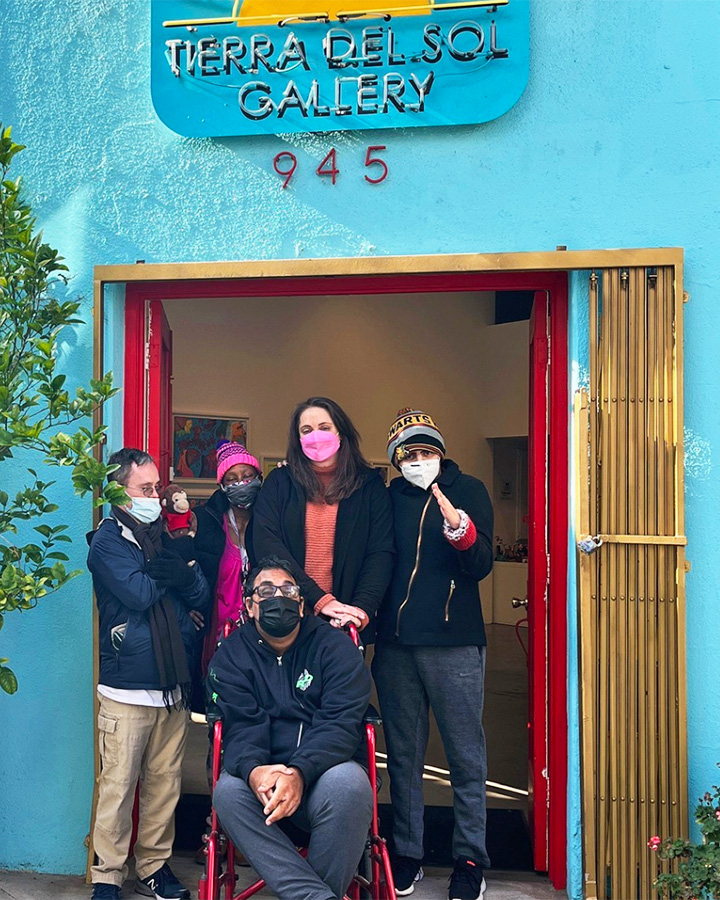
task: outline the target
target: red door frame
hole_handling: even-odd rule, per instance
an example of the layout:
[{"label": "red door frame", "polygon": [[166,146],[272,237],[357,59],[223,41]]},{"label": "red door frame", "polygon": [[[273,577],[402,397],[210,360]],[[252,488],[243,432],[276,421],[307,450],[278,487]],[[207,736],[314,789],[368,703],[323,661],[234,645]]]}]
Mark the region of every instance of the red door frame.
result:
[{"label": "red door frame", "polygon": [[550,292],[550,366],[549,403],[550,407],[548,539],[551,567],[548,601],[549,609],[547,682],[548,686],[548,739],[547,782],[550,796],[548,812],[548,873],[555,888],[563,889],[566,879],[567,715],[567,563],[568,529],[568,447],[569,408],[567,331],[568,309],[567,272],[540,271],[515,273],[493,272],[434,273],[367,276],[276,277],[210,280],[180,280],[137,282],[126,285],[125,331],[124,442],[126,446],[145,446],[145,411],[148,407],[144,352],[147,317],[146,305],[151,301],[172,301],[172,299],[375,294],[518,290]]},{"label": "red door frame", "polygon": [[529,714],[528,727],[529,749],[529,815],[535,868],[541,871],[548,870],[549,838],[549,825],[547,813],[548,795],[545,761],[548,757],[549,717],[547,661],[549,654],[548,615],[548,578],[549,574],[548,531],[548,472],[549,402],[548,365],[550,357],[549,312],[549,297],[546,291],[535,292],[530,325],[528,480],[529,542],[527,595],[529,673]]}]

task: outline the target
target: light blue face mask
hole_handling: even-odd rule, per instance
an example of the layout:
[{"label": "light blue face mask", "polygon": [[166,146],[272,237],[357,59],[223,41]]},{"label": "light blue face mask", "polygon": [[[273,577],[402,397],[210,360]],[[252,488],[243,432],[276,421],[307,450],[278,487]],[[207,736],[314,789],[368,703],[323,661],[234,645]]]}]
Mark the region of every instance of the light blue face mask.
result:
[{"label": "light blue face mask", "polygon": [[145,497],[133,497],[131,500],[131,505],[128,509],[129,513],[139,522],[143,524],[150,524],[158,519],[161,513],[161,506],[159,498],[153,497],[149,498]]}]

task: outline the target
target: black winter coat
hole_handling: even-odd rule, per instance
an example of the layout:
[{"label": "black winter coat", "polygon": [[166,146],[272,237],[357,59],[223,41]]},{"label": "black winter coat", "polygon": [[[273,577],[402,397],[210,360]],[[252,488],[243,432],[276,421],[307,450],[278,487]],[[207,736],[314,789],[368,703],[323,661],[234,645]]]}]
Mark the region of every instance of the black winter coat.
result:
[{"label": "black winter coat", "polygon": [[[89,536],[88,566],[92,574],[99,615],[100,669],[99,682],[110,687],[126,689],[161,689],[160,680],[152,644],[149,610],[163,595],[163,589],[145,573],[145,558],[131,531],[113,517],[102,521],[97,530]],[[188,614],[191,609],[206,613],[210,595],[206,581],[197,564],[193,568],[194,582],[184,591],[173,591],[172,600],[190,667],[196,640],[196,629]]]},{"label": "black winter coat", "polygon": [[[341,602],[358,606],[365,611],[372,621],[390,582],[393,560],[392,510],[388,493],[378,472],[368,468],[361,486],[351,496],[339,502],[335,534],[332,593]],[[305,554],[305,521],[307,501],[305,491],[293,481],[288,466],[271,471],[258,496],[249,527],[252,537],[251,561],[254,565],[265,556],[273,555],[290,562],[309,612],[325,592],[304,572]]]},{"label": "black winter coat", "polygon": [[477,583],[491,571],[493,562],[493,511],[487,490],[480,480],[462,473],[455,462],[444,459],[437,483],[453,505],[467,513],[477,529],[477,538],[473,546],[463,551],[456,550],[443,534],[443,516],[431,491],[416,487],[403,478],[392,479],[389,490],[394,516],[396,563],[390,588],[378,615],[378,641],[396,641],[402,645],[439,646],[486,645],[486,637]]},{"label": "black winter coat", "polygon": [[[226,538],[223,523],[223,518],[229,507],[229,502],[225,493],[219,487],[210,497],[205,504],[194,509],[197,521],[197,531],[194,540],[195,556],[201,567],[210,587],[211,596],[214,598],[220,562],[225,548]],[[250,546],[250,530],[248,526],[245,536],[245,543],[249,558],[252,557]]]},{"label": "black winter coat", "polygon": [[295,643],[279,658],[260,636],[252,619],[235,631],[223,642],[211,661],[208,676],[208,690],[223,719],[223,766],[230,774],[247,780],[255,766],[279,763],[299,768],[308,787],[330,768],[353,758],[367,766],[367,757],[362,743],[363,721],[370,695],[370,676],[361,654],[347,635],[314,616],[304,616]]}]

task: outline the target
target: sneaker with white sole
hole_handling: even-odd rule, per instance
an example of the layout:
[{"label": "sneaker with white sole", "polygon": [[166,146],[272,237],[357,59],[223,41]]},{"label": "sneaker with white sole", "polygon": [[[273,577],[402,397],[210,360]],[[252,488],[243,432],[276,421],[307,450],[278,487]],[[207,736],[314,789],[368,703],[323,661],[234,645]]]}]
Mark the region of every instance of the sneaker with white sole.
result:
[{"label": "sneaker with white sole", "polygon": [[179,882],[166,862],[159,870],[144,879],[136,878],[134,888],[135,892],[149,897],[153,897],[157,900],[190,900],[190,891]]},{"label": "sneaker with white sole", "polygon": [[416,883],[420,881],[423,877],[422,861],[414,858],[402,856],[396,856],[391,859],[391,864],[396,896],[403,897],[412,894]]},{"label": "sneaker with white sole", "polygon": [[454,870],[450,877],[448,896],[449,900],[481,900],[486,890],[486,883],[481,865],[470,858],[459,858],[455,864]]},{"label": "sneaker with white sole", "polygon": [[93,885],[92,900],[120,900],[120,888],[114,884],[102,883],[96,883]]}]

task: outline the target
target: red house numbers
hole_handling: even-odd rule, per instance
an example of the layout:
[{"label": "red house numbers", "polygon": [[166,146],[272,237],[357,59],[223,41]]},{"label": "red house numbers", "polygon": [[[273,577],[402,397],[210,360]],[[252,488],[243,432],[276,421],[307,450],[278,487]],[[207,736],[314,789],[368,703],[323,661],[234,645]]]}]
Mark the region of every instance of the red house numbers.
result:
[{"label": "red house numbers", "polygon": [[[364,167],[370,171],[364,175],[365,182],[374,185],[382,183],[387,177],[390,169],[384,159],[376,154],[387,149],[385,145],[367,146]],[[287,188],[298,166],[297,156],[289,151],[282,151],[273,158],[273,170],[284,179],[282,186],[283,189]],[[333,147],[326,155],[315,170],[315,174],[320,177],[330,177],[334,186],[341,171],[339,167],[337,150]]]}]

